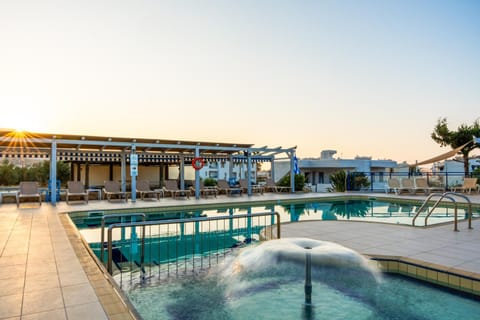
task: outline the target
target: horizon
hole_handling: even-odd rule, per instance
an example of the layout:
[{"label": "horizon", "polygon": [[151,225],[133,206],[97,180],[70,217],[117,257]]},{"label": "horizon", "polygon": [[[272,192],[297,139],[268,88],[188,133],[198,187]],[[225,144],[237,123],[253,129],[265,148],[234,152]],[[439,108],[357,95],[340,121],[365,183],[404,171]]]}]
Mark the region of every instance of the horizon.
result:
[{"label": "horizon", "polygon": [[319,157],[322,150],[333,149],[342,160],[361,156],[412,163],[427,159],[450,150],[434,142],[430,136],[439,118],[447,118],[449,129],[454,131],[462,124],[470,125],[479,117],[480,57],[480,2],[470,0],[381,2],[375,1],[241,1],[163,1],[159,3],[145,0],[133,3],[113,1],[91,2],[28,1],[0,3],[0,104],[2,108],[0,127],[43,133],[144,138],[232,143],[289,147],[296,146],[298,158]]}]

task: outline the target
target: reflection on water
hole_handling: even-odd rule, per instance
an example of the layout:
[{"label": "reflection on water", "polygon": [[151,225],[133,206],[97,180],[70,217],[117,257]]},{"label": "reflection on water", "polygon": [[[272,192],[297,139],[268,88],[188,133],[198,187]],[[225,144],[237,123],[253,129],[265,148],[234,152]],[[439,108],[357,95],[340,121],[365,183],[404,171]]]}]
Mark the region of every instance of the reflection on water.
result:
[{"label": "reflection on water", "polygon": [[[293,222],[309,220],[350,220],[367,221],[411,225],[412,219],[422,203],[391,202],[372,200],[340,200],[336,201],[315,201],[288,203],[274,203],[260,206],[244,205],[227,207],[223,206],[211,209],[186,210],[180,211],[170,208],[156,208],[142,209],[147,215],[147,220],[154,220],[175,219],[204,216],[209,217],[266,212],[278,212],[282,222]],[[79,229],[91,230],[99,227],[102,217],[88,212],[78,212],[70,214],[73,221]],[[430,217],[429,224],[453,221],[454,209],[450,207],[438,207]],[[467,218],[467,211],[459,207],[458,214],[459,218]],[[473,213],[473,217],[478,217],[480,209],[476,208]],[[418,217],[425,216],[427,210]],[[418,223],[424,219],[417,219]],[[116,222],[112,219],[111,223]]]}]

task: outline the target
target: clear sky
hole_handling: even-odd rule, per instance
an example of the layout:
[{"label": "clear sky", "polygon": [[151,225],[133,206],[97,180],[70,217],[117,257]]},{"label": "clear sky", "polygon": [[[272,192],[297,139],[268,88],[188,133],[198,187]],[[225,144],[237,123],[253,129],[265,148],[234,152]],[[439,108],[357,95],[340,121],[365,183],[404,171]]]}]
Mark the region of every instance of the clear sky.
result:
[{"label": "clear sky", "polygon": [[433,142],[430,135],[438,119],[446,116],[451,130],[463,123],[472,124],[480,115],[480,1],[452,0],[310,0],[264,0],[80,1],[5,1],[0,2],[0,128],[16,128],[40,132],[249,143],[259,146],[296,146],[298,157],[319,156],[322,149],[335,149],[342,158],[361,156],[410,162],[427,158],[449,150]]}]

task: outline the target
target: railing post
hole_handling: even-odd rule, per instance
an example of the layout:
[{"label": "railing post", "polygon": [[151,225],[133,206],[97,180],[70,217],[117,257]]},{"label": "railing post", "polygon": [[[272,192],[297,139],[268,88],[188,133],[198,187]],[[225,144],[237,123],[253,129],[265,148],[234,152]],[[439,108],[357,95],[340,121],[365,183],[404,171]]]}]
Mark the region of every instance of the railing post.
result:
[{"label": "railing post", "polygon": [[276,215],[277,219],[277,239],[280,239],[281,235],[280,222],[280,214],[276,212],[273,213]]},{"label": "railing post", "polygon": [[454,214],[454,231],[458,231],[458,217],[457,204],[455,201]]},{"label": "railing post", "polygon": [[111,274],[113,273],[112,262],[112,228],[109,227],[108,232],[108,244],[107,251],[108,255],[107,270],[109,274]]}]

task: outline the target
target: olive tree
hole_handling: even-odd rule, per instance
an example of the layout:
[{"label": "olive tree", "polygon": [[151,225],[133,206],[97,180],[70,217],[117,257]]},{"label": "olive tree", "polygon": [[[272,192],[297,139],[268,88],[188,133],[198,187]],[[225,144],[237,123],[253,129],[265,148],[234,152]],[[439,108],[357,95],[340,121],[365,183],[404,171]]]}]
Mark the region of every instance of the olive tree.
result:
[{"label": "olive tree", "polygon": [[[445,146],[449,146],[453,149],[457,148],[469,142],[473,142],[473,136],[480,137],[480,122],[478,118],[472,125],[462,124],[458,127],[456,131],[450,130],[446,118],[440,118],[437,123],[431,135],[432,139],[443,147]],[[469,175],[469,153],[477,147],[474,143],[470,143],[460,150],[460,154],[463,156],[465,177]]]}]

